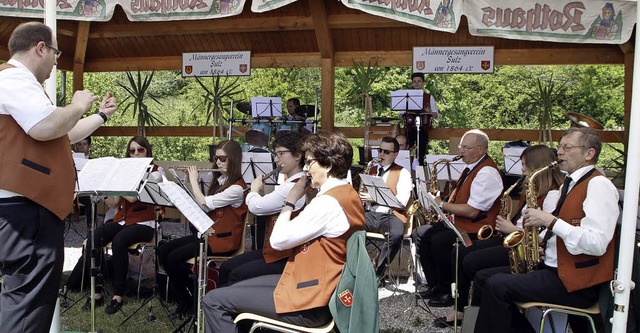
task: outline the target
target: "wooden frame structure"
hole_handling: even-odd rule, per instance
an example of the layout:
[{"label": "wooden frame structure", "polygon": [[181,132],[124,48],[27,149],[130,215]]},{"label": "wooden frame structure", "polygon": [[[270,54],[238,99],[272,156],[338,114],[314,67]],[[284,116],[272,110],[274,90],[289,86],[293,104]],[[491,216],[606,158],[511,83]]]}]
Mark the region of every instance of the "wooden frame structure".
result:
[{"label": "wooden frame structure", "polygon": [[[353,61],[375,59],[380,66],[411,66],[413,46],[495,46],[495,65],[513,65],[620,64],[625,66],[625,129],[629,124],[634,46],[631,41],[621,45],[605,44],[580,44],[526,41],[473,36],[469,34],[464,16],[458,31],[454,34],[427,29],[372,15],[346,7],[340,1],[300,0],[289,5],[263,13],[253,13],[247,5],[239,16],[205,20],[153,22],[130,22],[121,7],[117,7],[112,19],[108,22],[58,21],[58,47],[68,56],[61,57],[57,68],[73,72],[73,90],[83,89],[82,79],[85,72],[98,72],[136,70],[180,70],[183,52],[251,50],[253,68],[265,68],[319,67],[321,71],[321,128],[341,131],[350,137],[363,137],[363,128],[337,128],[334,124],[334,93],[335,67],[352,66]],[[149,135],[194,136],[211,136],[211,127],[160,127],[149,131]],[[3,17],[0,23],[0,59],[9,59],[7,44],[12,30],[19,24],[31,19]],[[537,140],[538,130],[525,131],[487,130],[495,140],[530,139]],[[95,135],[132,135],[135,129],[124,127],[103,127]],[[435,139],[443,139],[463,133],[464,129],[436,129],[429,135]],[[603,136],[604,141],[618,142],[617,134],[610,133]],[[553,134],[559,138],[560,130]]]}]

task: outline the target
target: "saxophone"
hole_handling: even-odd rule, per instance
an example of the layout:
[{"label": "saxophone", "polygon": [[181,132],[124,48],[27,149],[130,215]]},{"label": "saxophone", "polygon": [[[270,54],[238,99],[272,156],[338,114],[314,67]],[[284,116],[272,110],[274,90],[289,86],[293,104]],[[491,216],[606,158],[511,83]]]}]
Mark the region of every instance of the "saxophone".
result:
[{"label": "saxophone", "polygon": [[[451,174],[450,163],[461,159],[462,158],[461,154],[451,159],[442,158],[437,160],[432,164],[431,173],[431,179],[429,187],[429,193],[434,196],[437,196],[439,190],[438,187],[438,179],[437,177],[438,173],[437,166],[446,162],[449,181],[451,181]],[[426,224],[430,224],[435,223],[439,221],[439,217],[435,210],[430,210],[429,214],[425,214],[424,219]]]},{"label": "saxophone", "polygon": [[[509,220],[511,216],[513,204],[510,195],[511,192],[522,182],[523,178],[520,178],[511,186],[504,192],[501,198],[499,215],[503,218]],[[498,236],[499,234],[494,234],[494,230],[492,226],[488,224],[486,224],[479,229],[477,233],[477,238],[480,240],[484,240],[489,238],[493,236]]]},{"label": "saxophone", "polygon": [[[541,249],[539,245],[539,227],[524,227],[523,230],[515,231],[504,238],[503,246],[510,249],[509,256],[512,274],[530,273],[538,267],[541,261],[540,256]],[[558,163],[555,161],[550,164],[533,172],[529,177],[526,194],[526,208],[538,208],[537,201],[537,196],[535,186],[535,178],[540,174],[548,169],[557,167]]]},{"label": "saxophone", "polygon": [[[382,160],[379,158],[374,158],[370,161],[369,161],[365,168],[361,173],[361,174],[368,175],[370,170],[375,163],[378,163]],[[363,182],[362,184],[362,181],[360,181],[359,188],[358,192],[362,194],[368,193],[367,192]]]}]

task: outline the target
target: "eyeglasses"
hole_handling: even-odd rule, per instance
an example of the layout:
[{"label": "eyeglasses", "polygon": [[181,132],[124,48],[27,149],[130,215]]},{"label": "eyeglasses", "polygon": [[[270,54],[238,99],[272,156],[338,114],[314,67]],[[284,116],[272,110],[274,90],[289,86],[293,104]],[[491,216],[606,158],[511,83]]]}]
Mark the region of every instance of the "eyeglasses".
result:
[{"label": "eyeglasses", "polygon": [[55,58],[57,59],[61,56],[62,52],[58,49],[54,47],[47,43],[44,44],[49,48],[54,51]]},{"label": "eyeglasses", "polygon": [[558,150],[562,149],[563,150],[566,152],[566,151],[570,151],[571,149],[580,147],[581,148],[586,148],[586,146],[582,145],[577,145],[563,144],[559,144],[558,146]]},{"label": "eyeglasses", "polygon": [[474,146],[458,145],[458,148],[461,150],[470,150],[481,146],[478,145]]},{"label": "eyeglasses", "polygon": [[311,159],[306,159],[305,161],[305,165],[309,167],[314,163],[317,162],[317,159],[313,158],[309,158]]},{"label": "eyeglasses", "polygon": [[286,153],[288,152],[292,152],[289,150],[283,150],[279,151],[275,151],[274,155],[280,158]]},{"label": "eyeglasses", "polygon": [[215,155],[214,158],[215,162],[216,161],[220,160],[219,161],[224,163],[225,162],[227,161],[227,157],[229,156],[223,155]]},{"label": "eyeglasses", "polygon": [[129,154],[132,155],[136,153],[136,151],[140,154],[146,152],[146,148],[144,147],[139,147],[135,148],[129,148]]},{"label": "eyeglasses", "polygon": [[386,149],[379,148],[377,149],[378,153],[382,153],[387,154],[396,153],[396,151],[394,151]]}]

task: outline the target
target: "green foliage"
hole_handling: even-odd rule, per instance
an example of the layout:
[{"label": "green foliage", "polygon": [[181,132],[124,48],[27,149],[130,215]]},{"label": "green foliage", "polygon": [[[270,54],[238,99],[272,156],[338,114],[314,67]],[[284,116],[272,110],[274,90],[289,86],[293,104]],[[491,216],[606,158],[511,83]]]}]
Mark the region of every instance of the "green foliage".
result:
[{"label": "green foliage", "polygon": [[200,104],[193,110],[196,114],[199,110],[203,110],[206,117],[205,124],[209,124],[212,119],[215,125],[221,124],[220,123],[222,115],[220,114],[228,103],[243,92],[238,83],[240,79],[237,77],[210,77],[210,82],[205,82],[209,79],[196,77],[196,81],[202,90],[201,99]]},{"label": "green foliage", "polygon": [[126,71],[127,83],[117,82],[118,86],[125,90],[127,96],[119,103],[121,104],[125,114],[132,106],[132,116],[137,119],[138,135],[146,135],[145,125],[154,126],[161,125],[162,121],[160,117],[151,112],[145,102],[145,99],[149,98],[158,104],[162,105],[162,103],[152,94],[148,92],[150,86],[155,73],[155,71],[145,74],[144,78],[142,78],[142,73],[138,69],[136,78],[130,71]]}]

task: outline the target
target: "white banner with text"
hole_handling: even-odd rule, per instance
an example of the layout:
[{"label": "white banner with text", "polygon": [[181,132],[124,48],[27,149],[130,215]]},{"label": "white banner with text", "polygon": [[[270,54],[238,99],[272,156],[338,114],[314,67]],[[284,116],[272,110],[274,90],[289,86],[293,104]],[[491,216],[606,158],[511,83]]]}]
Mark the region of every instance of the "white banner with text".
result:
[{"label": "white banner with text", "polygon": [[494,48],[491,46],[475,46],[471,47],[413,47],[413,72],[444,74],[486,74],[493,73],[494,67]]}]

